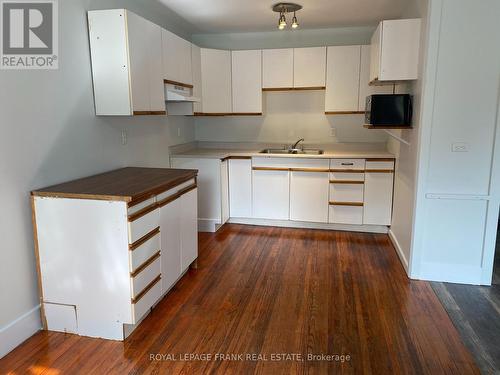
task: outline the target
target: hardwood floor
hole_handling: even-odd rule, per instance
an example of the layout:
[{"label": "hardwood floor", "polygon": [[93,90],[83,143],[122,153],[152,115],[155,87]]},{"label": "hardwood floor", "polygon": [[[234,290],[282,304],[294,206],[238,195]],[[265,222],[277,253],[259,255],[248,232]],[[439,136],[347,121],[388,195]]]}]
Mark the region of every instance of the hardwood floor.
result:
[{"label": "hardwood floor", "polygon": [[[197,270],[191,270],[159,304],[133,334],[123,343],[50,332],[38,333],[0,361],[0,373],[25,374],[97,374],[116,373],[195,374],[218,373],[249,374],[325,374],[329,373],[362,374],[477,374],[478,370],[444,309],[427,282],[409,281],[386,235],[234,225],[227,225],[216,234],[200,233],[200,254]],[[243,355],[245,360],[215,360],[216,353]],[[213,355],[211,359],[183,360],[188,353]],[[321,358],[310,359],[308,355],[342,355],[343,361]],[[247,358],[246,354],[261,355],[260,361]],[[275,355],[288,352],[289,357],[279,360]],[[162,360],[150,360],[156,354],[163,355]],[[303,356],[291,358],[296,353]]]}]

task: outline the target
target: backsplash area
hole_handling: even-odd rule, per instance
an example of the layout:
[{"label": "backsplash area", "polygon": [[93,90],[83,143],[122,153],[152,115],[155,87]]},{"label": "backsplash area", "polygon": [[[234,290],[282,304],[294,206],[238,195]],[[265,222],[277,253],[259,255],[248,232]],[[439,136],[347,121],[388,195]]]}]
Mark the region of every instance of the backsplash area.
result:
[{"label": "backsplash area", "polygon": [[364,121],[364,115],[324,115],[324,107],[325,91],[296,91],[290,92],[285,91],[281,92],[263,92],[263,116],[195,117],[195,123],[196,141],[233,142],[270,142],[275,143],[292,142],[299,138],[305,138],[307,143],[371,142],[387,142],[388,136],[383,130],[370,130],[363,127]]}]

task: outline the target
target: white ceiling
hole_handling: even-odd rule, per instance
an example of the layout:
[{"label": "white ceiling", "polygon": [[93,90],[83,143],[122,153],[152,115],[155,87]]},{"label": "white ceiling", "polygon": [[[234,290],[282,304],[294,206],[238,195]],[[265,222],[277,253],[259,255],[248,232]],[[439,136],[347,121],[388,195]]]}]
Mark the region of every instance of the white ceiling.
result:
[{"label": "white ceiling", "polygon": [[[278,14],[271,10],[272,5],[279,1],[270,0],[159,0],[164,4],[189,22],[203,33],[249,32],[256,31],[267,31],[276,29]],[[412,0],[298,0],[297,3],[302,5],[303,9],[297,13],[301,29],[311,29],[350,26],[368,26],[375,25],[382,19],[400,18],[405,8]]]}]

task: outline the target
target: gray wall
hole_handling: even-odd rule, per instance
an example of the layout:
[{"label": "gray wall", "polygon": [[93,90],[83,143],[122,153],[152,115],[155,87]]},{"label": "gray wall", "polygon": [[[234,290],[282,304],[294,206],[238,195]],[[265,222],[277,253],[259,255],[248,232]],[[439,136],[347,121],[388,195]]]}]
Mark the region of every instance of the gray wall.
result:
[{"label": "gray wall", "polygon": [[[30,190],[52,184],[128,165],[165,167],[169,165],[168,145],[192,141],[194,137],[194,127],[192,118],[153,117],[115,118],[95,117],[94,112],[86,13],[88,9],[126,7],[156,21],[182,35],[191,33],[183,21],[154,1],[101,1],[65,0],[59,2],[59,21],[60,69],[55,71],[0,71],[0,124],[3,135],[0,139],[0,203],[3,214],[0,229],[2,244],[0,248],[0,294],[2,302],[0,312],[0,331],[16,319],[35,307],[39,303],[38,298],[29,197]],[[125,146],[121,144],[121,130],[128,132],[128,142]]]}]

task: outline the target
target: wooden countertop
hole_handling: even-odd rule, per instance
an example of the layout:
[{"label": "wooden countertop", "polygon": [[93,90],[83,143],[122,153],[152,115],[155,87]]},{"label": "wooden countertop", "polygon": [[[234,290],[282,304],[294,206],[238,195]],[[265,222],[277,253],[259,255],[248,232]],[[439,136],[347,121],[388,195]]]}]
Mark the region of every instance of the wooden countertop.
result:
[{"label": "wooden countertop", "polygon": [[170,189],[197,176],[198,170],[181,169],[128,167],[103,173],[32,191],[33,196],[86,199],[109,200],[116,200],[128,202],[130,206],[136,204],[162,192]]}]

